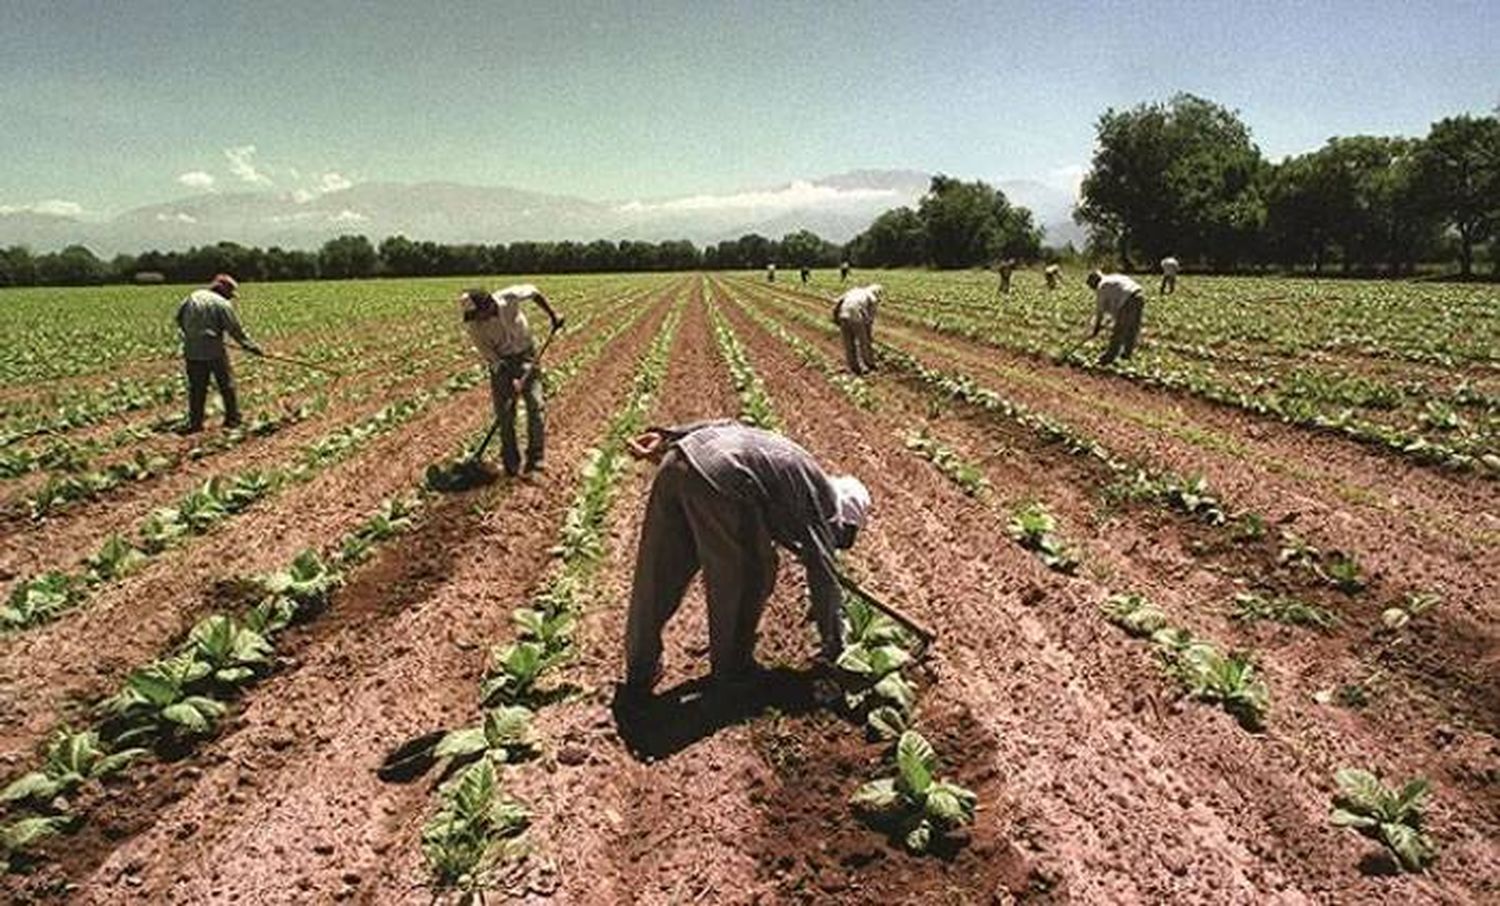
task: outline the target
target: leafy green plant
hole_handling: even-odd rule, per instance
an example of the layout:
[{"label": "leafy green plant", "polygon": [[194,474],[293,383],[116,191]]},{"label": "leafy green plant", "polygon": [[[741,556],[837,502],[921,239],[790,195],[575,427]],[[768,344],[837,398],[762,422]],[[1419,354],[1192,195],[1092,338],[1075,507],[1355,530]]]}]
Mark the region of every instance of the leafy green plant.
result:
[{"label": "leafy green plant", "polygon": [[489,673],[481,686],[481,698],[487,706],[496,702],[519,704],[533,701],[538,694],[537,684],[542,675],[553,663],[542,644],[531,641],[518,641],[493,652]]},{"label": "leafy green plant", "polygon": [[533,711],[523,706],[506,705],[487,710],[480,725],[449,732],[434,749],[435,758],[451,758],[461,762],[483,754],[499,762],[514,762],[530,757],[536,753],[537,745],[532,725]]},{"label": "leafy green plant", "polygon": [[49,744],[46,757],[40,769],[23,775],[0,791],[0,802],[10,803],[28,801],[45,804],[58,796],[68,794],[88,780],[103,777],[123,769],[135,758],[145,753],[144,749],[134,748],[108,752],[101,745],[96,731],[74,732],[65,728],[58,731]]},{"label": "leafy green plant", "polygon": [[1385,609],[1382,613],[1382,621],[1386,627],[1394,630],[1404,628],[1411,620],[1424,614],[1441,602],[1441,595],[1429,592],[1409,592],[1402,603]]},{"label": "leafy green plant", "polygon": [[977,497],[989,488],[989,483],[980,469],[962,458],[955,450],[929,435],[925,428],[909,435],[906,440],[906,447],[930,461],[946,476],[963,490],[968,496]]},{"label": "leafy green plant", "polygon": [[193,693],[193,688],[212,673],[211,665],[198,660],[190,653],[181,653],[152,663],[132,671],[120,692],[103,702],[101,706],[118,730],[112,737],[116,745],[159,736],[200,736],[212,733],[216,722],[227,710],[224,704],[210,697]]},{"label": "leafy green plant", "polygon": [[177,508],[165,507],[153,511],[142,526],[140,533],[143,548],[147,553],[152,555],[162,552],[189,533],[189,527]]},{"label": "leafy green plant", "polygon": [[192,656],[208,666],[212,680],[229,685],[243,684],[271,662],[273,650],[269,641],[264,635],[226,615],[212,615],[201,620],[191,631],[188,641],[188,649]]},{"label": "leafy green plant", "polygon": [[530,821],[529,811],[501,791],[497,771],[491,759],[480,759],[449,780],[440,790],[441,809],[425,824],[422,833],[422,849],[436,886],[472,893],[489,886],[488,872],[497,858],[500,842],[524,829]]},{"label": "leafy green plant", "polygon": [[1331,816],[1331,822],[1337,826],[1350,827],[1384,844],[1396,857],[1401,867],[1408,872],[1421,872],[1437,855],[1437,846],[1422,829],[1422,810],[1431,790],[1429,782],[1421,777],[1411,781],[1396,791],[1384,786],[1374,774],[1360,769],[1346,768],[1336,772],[1335,779],[1339,789]]},{"label": "leafy green plant", "polygon": [[1293,625],[1307,625],[1325,629],[1337,625],[1338,619],[1335,614],[1323,607],[1286,596],[1266,596],[1252,591],[1235,594],[1232,615],[1235,619],[1245,622],[1264,620]]},{"label": "leafy green plant", "polygon": [[0,608],[0,629],[15,630],[47,622],[74,605],[81,592],[76,579],[68,574],[53,571],[25,581],[13,589],[5,605]]},{"label": "leafy green plant", "polygon": [[572,643],[572,635],[576,627],[576,617],[568,610],[549,610],[537,608],[519,608],[513,611],[513,619],[525,639],[541,644],[546,657],[554,660],[569,650]]},{"label": "leafy green plant", "polygon": [[1334,552],[1316,569],[1324,580],[1348,594],[1354,594],[1365,588],[1366,584],[1362,571],[1354,555]]},{"label": "leafy green plant", "polygon": [[1034,552],[1046,566],[1059,572],[1070,573],[1075,571],[1079,562],[1072,552],[1056,537],[1056,519],[1039,503],[1034,503],[1017,512],[1008,524],[1008,531],[1011,537],[1025,548]]},{"label": "leafy green plant", "polygon": [[26,861],[27,852],[37,843],[47,838],[64,832],[77,820],[74,815],[24,817],[12,822],[0,825],[0,871],[6,871]]},{"label": "leafy green plant", "polygon": [[114,533],[109,536],[96,553],[86,559],[88,581],[98,584],[116,580],[136,571],[147,559],[146,555],[118,533]]},{"label": "leafy green plant", "polygon": [[1183,683],[1190,695],[1201,700],[1218,703],[1247,729],[1256,730],[1261,728],[1270,703],[1269,690],[1258,677],[1248,655],[1236,651],[1226,656],[1207,643],[1194,642],[1179,649],[1170,669]]},{"label": "leafy green plant", "polygon": [[936,779],[938,764],[936,753],[926,739],[914,731],[908,730],[901,735],[896,747],[896,776],[876,780],[862,786],[851,797],[851,804],[863,815],[887,827],[914,853],[926,852],[936,838],[955,828],[972,823],[977,805],[977,798],[973,792],[952,782]]},{"label": "leafy green plant", "polygon": [[1159,631],[1166,628],[1168,624],[1166,615],[1141,594],[1115,594],[1100,606],[1107,619],[1124,629],[1131,635],[1137,637],[1149,638]]},{"label": "leafy green plant", "polygon": [[343,584],[344,578],[341,573],[329,567],[313,549],[307,548],[298,554],[288,568],[260,577],[257,581],[267,593],[288,598],[297,604],[299,611],[316,610],[326,605],[333,591]]}]

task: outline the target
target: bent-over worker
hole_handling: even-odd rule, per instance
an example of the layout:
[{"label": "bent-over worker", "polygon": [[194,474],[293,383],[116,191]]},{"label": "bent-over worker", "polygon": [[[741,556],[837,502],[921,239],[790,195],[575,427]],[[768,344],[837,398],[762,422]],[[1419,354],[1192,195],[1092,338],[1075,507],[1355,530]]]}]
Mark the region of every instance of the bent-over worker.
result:
[{"label": "bent-over worker", "polygon": [[1047,290],[1055,290],[1061,283],[1061,269],[1058,264],[1053,263],[1047,265],[1044,269],[1044,274]]},{"label": "bent-over worker", "polygon": [[176,322],[182,337],[188,393],[188,419],[182,433],[192,434],[202,430],[208,385],[211,376],[218,389],[223,405],[225,427],[231,429],[242,424],[233,377],[224,338],[226,334],[248,353],[261,356],[262,351],[247,335],[239,321],[231,300],[237,295],[238,283],[231,275],[222,273],[215,276],[207,288],[196,290],[183,299],[176,310]]},{"label": "bent-over worker", "polygon": [[830,477],[806,450],[783,436],[726,419],[669,428],[653,428],[629,442],[634,456],[659,462],[641,532],[626,629],[626,694],[639,697],[648,693],[661,674],[662,630],[677,610],[693,576],[702,569],[707,599],[711,673],[716,682],[733,684],[752,675],[758,623],[779,571],[775,544],[790,550],[805,568],[813,619],[821,642],[821,658],[832,664],[842,652],[841,601],[834,552],[851,547],[867,517],[870,493],[858,479],[845,475]]},{"label": "bent-over worker", "polygon": [[845,292],[837,299],[832,312],[832,320],[839,327],[845,350],[847,366],[852,373],[859,376],[876,368],[872,333],[879,300],[884,290],[880,284],[872,284],[865,287],[856,287]]},{"label": "bent-over worker", "polygon": [[1011,289],[1012,275],[1016,265],[1016,261],[1011,258],[1006,258],[997,263],[997,268],[1000,279],[999,288],[999,292],[1003,294],[1009,294]]},{"label": "bent-over worker", "polygon": [[1133,279],[1121,274],[1102,274],[1094,269],[1086,278],[1087,285],[1096,292],[1096,316],[1090,337],[1097,336],[1106,315],[1112,320],[1112,331],[1108,348],[1098,362],[1102,365],[1108,365],[1121,355],[1128,360],[1131,356],[1140,334],[1144,300],[1142,288]]},{"label": "bent-over worker", "polygon": [[1162,278],[1160,290],[1161,296],[1169,295],[1175,292],[1180,263],[1174,256],[1169,256],[1162,259],[1160,263]]},{"label": "bent-over worker", "polygon": [[843,260],[840,265],[840,283],[846,282],[850,271],[850,262],[847,260]]},{"label": "bent-over worker", "polygon": [[549,317],[553,333],[562,328],[564,321],[537,287],[528,283],[506,287],[493,294],[479,287],[459,294],[458,303],[467,333],[482,362],[488,367],[493,409],[499,422],[503,465],[507,475],[515,476],[522,467],[516,429],[517,398],[525,400],[528,436],[524,468],[527,472],[543,469],[545,432],[544,421],[544,402],[533,334],[521,308],[521,301],[533,300]]}]

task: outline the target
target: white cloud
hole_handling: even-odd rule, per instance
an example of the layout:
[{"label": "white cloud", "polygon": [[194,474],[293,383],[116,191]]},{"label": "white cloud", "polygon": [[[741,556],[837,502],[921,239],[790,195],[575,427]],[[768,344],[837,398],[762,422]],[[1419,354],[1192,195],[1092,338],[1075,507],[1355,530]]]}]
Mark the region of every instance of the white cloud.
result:
[{"label": "white cloud", "polygon": [[1045,184],[1067,191],[1072,199],[1077,200],[1080,196],[1082,182],[1089,169],[1088,165],[1073,164],[1055,168],[1047,172]]},{"label": "white cloud", "polygon": [[163,212],[158,212],[155,216],[156,222],[171,223],[196,224],[198,219],[187,213],[178,211],[171,214]]},{"label": "white cloud", "polygon": [[348,209],[344,209],[337,214],[330,217],[328,222],[339,225],[348,225],[364,223],[368,221],[368,217],[355,211]]},{"label": "white cloud", "polygon": [[212,190],[216,182],[216,178],[208,172],[200,170],[195,170],[180,174],[177,178],[178,182],[188,188],[199,190]]},{"label": "white cloud", "polygon": [[894,189],[858,188],[844,189],[802,181],[796,181],[779,189],[718,195],[704,194],[673,199],[661,202],[631,201],[615,209],[622,213],[645,213],[718,210],[773,209],[789,209],[812,205],[825,205],[876,199],[894,199],[900,194]]},{"label": "white cloud", "polygon": [[224,154],[228,161],[231,173],[244,182],[260,185],[273,185],[271,178],[257,168],[253,159],[256,153],[256,145],[245,145],[225,149]]},{"label": "white cloud", "polygon": [[292,200],[299,204],[305,204],[317,197],[317,193],[313,190],[300,188],[292,191],[291,196]]},{"label": "white cloud", "polygon": [[318,184],[318,191],[323,194],[341,191],[351,188],[354,184],[351,180],[336,172],[327,172],[322,175]]},{"label": "white cloud", "polygon": [[75,202],[56,199],[49,199],[25,205],[13,206],[0,205],[0,214],[31,213],[63,217],[74,217],[82,214],[84,210],[82,206]]}]

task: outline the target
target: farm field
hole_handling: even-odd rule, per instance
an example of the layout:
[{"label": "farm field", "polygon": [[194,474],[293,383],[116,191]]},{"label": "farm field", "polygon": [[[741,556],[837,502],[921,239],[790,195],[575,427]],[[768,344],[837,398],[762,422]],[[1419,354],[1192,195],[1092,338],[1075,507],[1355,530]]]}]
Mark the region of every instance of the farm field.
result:
[{"label": "farm field", "polygon": [[[1142,347],[1131,364],[1096,367],[1099,344],[1069,351],[1093,318],[1080,273],[1051,293],[1029,272],[1001,299],[990,274],[904,271],[856,275],[887,286],[876,330],[878,372],[849,376],[830,312],[837,276],[768,284],[759,273],[536,277],[569,324],[548,351],[548,470],[455,493],[430,489],[427,469],[472,449],[489,423],[489,396],[451,302],[468,279],[246,285],[238,306],[253,338],[330,371],[235,356],[246,426],[184,438],[172,432],[184,404],[171,313],[184,288],[0,291],[0,824],[3,898],[16,903],[453,902],[477,888],[492,902],[1035,903],[1488,903],[1500,900],[1500,301],[1493,287],[1187,276],[1167,300],[1149,285]],[[801,571],[787,555],[758,643],[767,681],[737,709],[703,694],[708,630],[697,583],[666,634],[666,674],[643,714],[614,706],[634,554],[652,471],[627,457],[624,440],[646,427],[730,416],[789,434],[832,470],[859,475],[874,495],[872,520],[844,561],[860,582],[937,630],[929,652],[848,599],[845,696],[814,677]],[[409,781],[376,774],[386,750],[427,731],[466,729],[443,742],[453,761]],[[1393,787],[1428,780],[1422,817],[1332,817],[1377,796],[1352,768]],[[894,831],[868,819],[870,811],[925,807]]]}]

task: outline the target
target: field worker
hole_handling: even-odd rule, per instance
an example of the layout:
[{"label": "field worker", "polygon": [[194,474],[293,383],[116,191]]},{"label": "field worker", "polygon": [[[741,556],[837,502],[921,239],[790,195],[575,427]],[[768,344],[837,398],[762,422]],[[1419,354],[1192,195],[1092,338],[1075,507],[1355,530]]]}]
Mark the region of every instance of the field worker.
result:
[{"label": "field worker", "polygon": [[1160,263],[1162,278],[1160,292],[1163,296],[1172,294],[1175,290],[1180,263],[1174,256],[1169,256],[1162,259]]},{"label": "field worker", "polygon": [[1087,285],[1096,292],[1096,315],[1091,338],[1099,333],[1104,317],[1108,314],[1113,324],[1109,347],[1099,361],[1100,365],[1109,365],[1120,355],[1127,359],[1131,357],[1140,333],[1144,298],[1142,289],[1132,278],[1119,274],[1102,274],[1094,269],[1086,278]]},{"label": "field worker", "polygon": [[850,271],[850,263],[847,259],[841,262],[840,269],[840,279],[841,283],[846,282]]},{"label": "field worker", "polygon": [[847,366],[852,373],[859,376],[876,368],[873,347],[873,326],[883,288],[880,284],[872,284],[866,287],[857,287],[847,291],[838,298],[832,311],[832,320],[839,327],[845,349]]},{"label": "field worker", "polygon": [[768,282],[775,282],[776,270],[776,265],[773,263],[768,263],[766,269],[766,277]]},{"label": "field worker", "polygon": [[1048,265],[1044,269],[1044,276],[1047,289],[1052,290],[1056,289],[1061,283],[1061,270],[1059,264],[1053,263]]},{"label": "field worker", "polygon": [[810,281],[810,269],[806,267],[802,267],[800,270],[800,279],[802,284],[805,285]]},{"label": "field worker", "polygon": [[218,274],[206,288],[193,291],[179,305],[176,312],[176,321],[182,337],[188,390],[188,421],[181,433],[190,434],[202,431],[208,383],[211,376],[217,386],[224,409],[224,426],[231,429],[240,425],[241,419],[231,368],[224,340],[226,334],[248,353],[262,355],[261,349],[249,338],[239,322],[231,300],[237,296],[238,282],[229,274]]},{"label": "field worker", "polygon": [[626,695],[638,697],[648,694],[661,673],[662,629],[675,613],[693,576],[702,569],[707,600],[711,671],[714,681],[731,686],[753,676],[757,628],[765,603],[774,589],[779,561],[772,542],[792,552],[803,565],[823,660],[832,664],[842,652],[841,599],[834,551],[851,547],[868,514],[871,496],[863,484],[851,475],[829,476],[806,450],[781,435],[725,419],[672,428],[654,428],[628,442],[634,457],[660,463],[652,486],[640,538],[626,629]]},{"label": "field worker", "polygon": [[533,334],[521,309],[522,301],[534,300],[550,319],[553,333],[562,328],[564,321],[534,284],[507,286],[493,295],[480,287],[459,294],[458,303],[467,332],[480,358],[489,369],[492,403],[500,428],[503,466],[507,475],[515,476],[522,465],[517,443],[516,412],[518,397],[525,400],[528,438],[524,469],[529,472],[543,468],[545,432],[543,419],[544,404]]},{"label": "field worker", "polygon": [[1005,294],[1010,293],[1012,274],[1016,265],[1015,259],[1007,258],[1000,261],[997,266],[1000,279],[999,292]]}]

